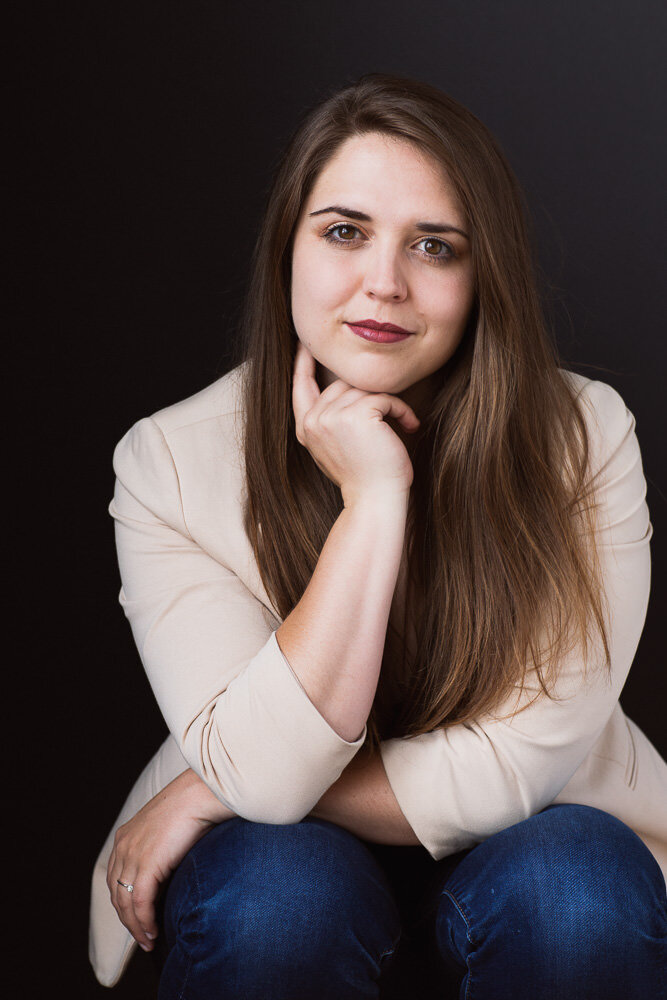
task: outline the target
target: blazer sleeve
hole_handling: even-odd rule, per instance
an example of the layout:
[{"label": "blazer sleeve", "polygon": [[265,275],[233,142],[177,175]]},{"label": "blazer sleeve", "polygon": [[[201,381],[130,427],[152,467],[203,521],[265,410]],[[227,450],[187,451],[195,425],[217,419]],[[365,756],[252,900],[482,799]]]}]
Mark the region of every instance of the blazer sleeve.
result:
[{"label": "blazer sleeve", "polygon": [[256,822],[291,823],[300,821],[336,780],[364,742],[367,726],[357,740],[349,743],[334,730],[314,706],[279,647],[265,608],[230,568],[215,559],[192,538],[185,521],[177,471],[163,431],[151,416],[138,421],[117,444],[114,452],[115,488],[109,511],[115,521],[115,537],[122,585],[119,597],[160,710],[185,759],[223,803],[240,816]]},{"label": "blazer sleeve", "polygon": [[[540,811],[553,801],[589,753],[612,714],[634,658],[646,616],[650,586],[650,539],[653,531],[645,499],[646,487],[634,419],[618,392],[604,382],[589,380],[580,395],[591,437],[591,469],[597,469],[595,494],[601,505],[597,534],[608,611],[611,675],[603,662],[603,649],[598,635],[584,684],[581,646],[577,644],[560,665],[554,701],[543,695],[533,668],[523,695],[514,694],[493,713],[488,713],[471,724],[460,724],[418,736],[383,741],[380,750],[387,777],[401,809],[422,844],[435,860],[459,852]],[[500,719],[535,698],[535,702],[513,718]]]}]

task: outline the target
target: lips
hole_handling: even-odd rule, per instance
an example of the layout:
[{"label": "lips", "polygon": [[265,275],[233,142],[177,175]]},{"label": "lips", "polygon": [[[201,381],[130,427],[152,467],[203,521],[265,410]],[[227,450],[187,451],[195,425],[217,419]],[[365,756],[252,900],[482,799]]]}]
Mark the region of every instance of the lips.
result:
[{"label": "lips", "polygon": [[411,335],[413,331],[408,330],[397,325],[389,323],[381,323],[371,319],[363,319],[365,320],[353,321],[347,325],[373,330],[382,331],[403,335]]},{"label": "lips", "polygon": [[409,332],[398,333],[393,330],[383,329],[381,324],[379,329],[355,324],[346,324],[354,334],[370,342],[378,344],[389,344],[409,339],[411,335]]}]

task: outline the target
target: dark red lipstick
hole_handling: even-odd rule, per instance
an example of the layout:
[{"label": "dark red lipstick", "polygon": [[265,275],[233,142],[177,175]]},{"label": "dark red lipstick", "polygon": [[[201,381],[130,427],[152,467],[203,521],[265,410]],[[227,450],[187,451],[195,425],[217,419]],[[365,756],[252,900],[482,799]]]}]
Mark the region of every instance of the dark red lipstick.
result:
[{"label": "dark red lipstick", "polygon": [[363,320],[347,323],[356,335],[360,336],[365,339],[380,343],[389,343],[404,339],[412,334],[412,332],[394,324],[388,323],[383,323],[370,319]]}]

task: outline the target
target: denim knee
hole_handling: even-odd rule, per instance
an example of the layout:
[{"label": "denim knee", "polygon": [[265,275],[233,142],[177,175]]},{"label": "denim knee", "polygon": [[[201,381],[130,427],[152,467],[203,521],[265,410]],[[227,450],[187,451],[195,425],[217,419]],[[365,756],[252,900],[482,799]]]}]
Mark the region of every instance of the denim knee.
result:
[{"label": "denim knee", "polygon": [[[257,824],[236,817],[210,832],[190,851],[172,879],[165,904],[165,931],[170,951],[161,978],[190,983],[193,997],[217,996],[272,997],[326,996],[373,996],[373,983],[380,974],[383,957],[392,953],[400,933],[400,917],[385,874],[359,839],[334,824],[310,817],[298,824],[281,825]],[[173,995],[166,981],[160,998]]]},{"label": "denim knee", "polygon": [[[540,865],[553,865],[553,886],[559,893],[566,892],[569,907],[562,906],[562,912],[569,912],[573,920],[582,922],[590,934],[595,925],[595,916],[601,914],[630,920],[634,927],[644,927],[664,933],[667,926],[667,888],[658,862],[637,834],[618,818],[603,810],[582,804],[558,804],[549,806],[534,818],[538,821],[541,837],[535,845],[527,835],[524,848],[529,866],[538,871]],[[534,889],[534,876],[526,875],[526,890]]]},{"label": "denim knee", "polygon": [[536,995],[546,997],[562,995],[565,989],[579,990],[581,995],[606,998],[657,995],[664,982],[667,951],[667,900],[661,868],[649,850],[629,827],[608,813],[582,804],[554,804],[537,814],[488,838],[469,853],[444,884],[437,920],[438,947],[446,961],[456,963],[479,986],[488,977],[500,977],[507,986],[493,996],[512,996],[512,989],[528,990],[541,984]]},{"label": "denim knee", "polygon": [[[511,852],[510,870],[514,897],[523,900],[523,906],[534,913],[543,908],[548,915],[557,905],[560,918],[567,917],[592,932],[591,916],[606,912],[626,913],[629,919],[641,922],[647,915],[646,902],[652,901],[655,913],[665,915],[667,903],[664,879],[657,861],[638,836],[624,823],[612,815],[597,808],[579,804],[557,804],[548,807],[528,820],[504,831],[503,849]],[[501,867],[510,860],[501,850],[496,863]]]}]

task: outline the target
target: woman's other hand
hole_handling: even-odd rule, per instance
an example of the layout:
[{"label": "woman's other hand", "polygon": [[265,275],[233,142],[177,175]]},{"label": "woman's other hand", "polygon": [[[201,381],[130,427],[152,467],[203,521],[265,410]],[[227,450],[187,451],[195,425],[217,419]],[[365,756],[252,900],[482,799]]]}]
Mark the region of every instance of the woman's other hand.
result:
[{"label": "woman's other hand", "polygon": [[[121,921],[145,951],[151,951],[158,931],[155,915],[155,903],[161,886],[194,844],[214,825],[237,815],[221,803],[194,771],[188,769],[170,783],[127,822],[117,829],[107,871],[107,883],[113,904]],[[131,893],[117,881],[133,886]]]},{"label": "woman's other hand", "polygon": [[380,497],[390,494],[408,492],[413,482],[413,468],[405,445],[384,419],[392,416],[409,433],[418,430],[420,422],[413,410],[398,397],[387,393],[372,393],[352,387],[339,378],[321,392],[315,376],[316,366],[315,358],[301,341],[297,341],[293,375],[293,408],[295,416],[297,439],[309,452],[318,466],[341,490],[345,506],[368,494]]}]

